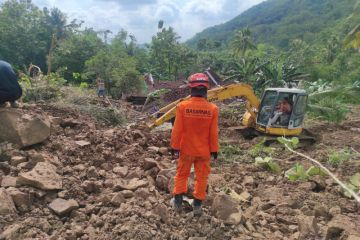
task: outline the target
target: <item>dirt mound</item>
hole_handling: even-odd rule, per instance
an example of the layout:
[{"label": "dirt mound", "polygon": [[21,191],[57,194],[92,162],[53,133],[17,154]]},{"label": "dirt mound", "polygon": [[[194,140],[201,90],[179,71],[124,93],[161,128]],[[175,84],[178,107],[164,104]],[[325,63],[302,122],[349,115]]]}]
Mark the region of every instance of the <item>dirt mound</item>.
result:
[{"label": "dirt mound", "polygon": [[[342,197],[339,189],[330,181],[326,181],[325,186],[320,192],[312,184],[300,182],[291,182],[281,175],[276,175],[255,167],[246,152],[251,146],[247,141],[237,138],[243,154],[239,154],[241,162],[227,162],[225,158],[213,164],[213,170],[209,180],[208,197],[205,203],[204,214],[199,218],[192,216],[190,204],[180,216],[173,212],[170,205],[172,180],[176,163],[168,152],[170,131],[149,132],[141,126],[133,124],[126,127],[110,128],[98,123],[91,117],[77,111],[57,109],[53,106],[33,106],[27,107],[26,111],[37,112],[46,111],[52,121],[50,138],[42,144],[28,149],[18,150],[8,144],[0,144],[0,206],[8,206],[4,211],[11,213],[0,215],[0,239],[173,239],[324,239],[347,239],[347,237],[360,235],[359,228],[339,224],[342,220],[355,223],[360,221],[359,212],[355,202]],[[51,188],[40,187],[47,183],[45,176],[55,176],[61,184],[51,182]],[[230,199],[229,195],[223,195],[230,189],[240,198]],[[290,158],[280,165],[291,166],[294,159]],[[221,205],[222,199],[232,205],[225,207]],[[26,182],[21,176],[33,179]],[[284,152],[283,157],[289,158]]]}]

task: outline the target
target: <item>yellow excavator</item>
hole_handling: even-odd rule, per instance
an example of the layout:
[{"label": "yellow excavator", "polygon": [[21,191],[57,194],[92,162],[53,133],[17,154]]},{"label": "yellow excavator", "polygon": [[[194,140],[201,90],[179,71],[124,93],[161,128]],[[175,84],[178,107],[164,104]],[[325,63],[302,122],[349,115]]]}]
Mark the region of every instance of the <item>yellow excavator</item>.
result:
[{"label": "yellow excavator", "polygon": [[[269,88],[265,90],[260,101],[255,94],[252,87],[250,85],[243,83],[235,83],[225,86],[218,86],[208,91],[208,95],[207,99],[211,102],[215,102],[238,97],[246,100],[246,111],[243,116],[242,121],[242,126],[236,129],[241,131],[246,136],[257,136],[261,135],[280,136],[298,136],[302,139],[306,139],[314,141],[314,138],[308,134],[302,134],[303,130],[302,125],[304,120],[306,107],[307,103],[308,95],[304,90],[293,88]],[[159,126],[168,121],[170,121],[175,118],[176,112],[176,106],[179,102],[189,98],[190,96],[175,101],[164,107],[152,115],[151,119],[148,125],[151,128]],[[283,99],[287,99],[291,107],[291,113],[282,115],[273,123],[269,124],[269,120],[274,118],[279,104]]]}]

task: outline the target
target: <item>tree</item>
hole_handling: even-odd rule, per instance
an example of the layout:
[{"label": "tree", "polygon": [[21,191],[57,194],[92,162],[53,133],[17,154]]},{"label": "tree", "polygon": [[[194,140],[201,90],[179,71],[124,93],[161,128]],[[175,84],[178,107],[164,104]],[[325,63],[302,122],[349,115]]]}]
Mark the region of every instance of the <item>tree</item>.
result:
[{"label": "tree", "polygon": [[235,55],[242,56],[244,56],[247,51],[250,50],[256,49],[256,47],[253,42],[253,40],[251,36],[251,32],[248,27],[244,29],[236,31],[234,36],[231,41],[231,46],[234,51]]},{"label": "tree", "polygon": [[338,37],[336,36],[331,36],[326,42],[324,47],[325,55],[325,56],[327,63],[332,63],[336,57],[337,54],[340,46],[340,42]]},{"label": "tree", "polygon": [[64,75],[65,79],[72,79],[73,73],[82,73],[85,69],[85,62],[98,53],[101,49],[105,48],[103,43],[94,30],[90,29],[86,29],[83,31],[77,32],[67,39],[63,40],[57,47],[54,52],[53,63],[55,69],[65,68]]},{"label": "tree", "polygon": [[267,87],[290,87],[297,86],[300,81],[304,80],[309,76],[301,72],[299,72],[299,68],[292,63],[287,59],[283,61],[278,59],[272,60],[267,62],[260,66],[259,70],[256,75],[257,75],[256,83],[255,88],[260,89]]},{"label": "tree", "polygon": [[142,79],[142,75],[139,70],[139,63],[136,46],[134,46],[134,54],[129,54],[126,43],[127,35],[127,31],[121,30],[112,40],[111,44],[107,45],[99,51],[85,63],[86,67],[86,71],[85,75],[89,78],[94,78],[99,77],[105,80],[107,89],[113,97],[121,97],[122,94],[126,94],[134,92],[142,92],[144,87],[144,82]]},{"label": "tree", "polygon": [[41,67],[42,68],[46,68],[46,54],[50,41],[47,35],[48,34],[46,24],[46,20],[43,12],[39,10],[36,6],[28,2],[20,2],[13,0],[7,1],[2,4],[0,10],[0,58],[8,61],[18,68],[22,68],[32,63]]},{"label": "tree", "polygon": [[240,60],[235,62],[235,61],[230,65],[228,70],[224,73],[227,77],[223,80],[226,81],[224,82],[234,80],[240,82],[250,83],[252,84],[255,80],[256,73],[264,66],[260,63],[258,58],[241,58]]},{"label": "tree", "polygon": [[158,32],[156,36],[153,36],[152,41],[150,47],[150,60],[152,64],[156,70],[155,75],[160,76],[164,76],[169,79],[173,76],[176,78],[174,75],[175,67],[177,58],[176,57],[177,52],[178,54],[178,49],[180,45],[178,42],[179,37],[176,32],[175,33],[172,27],[167,28],[169,29],[163,28],[161,32]]}]

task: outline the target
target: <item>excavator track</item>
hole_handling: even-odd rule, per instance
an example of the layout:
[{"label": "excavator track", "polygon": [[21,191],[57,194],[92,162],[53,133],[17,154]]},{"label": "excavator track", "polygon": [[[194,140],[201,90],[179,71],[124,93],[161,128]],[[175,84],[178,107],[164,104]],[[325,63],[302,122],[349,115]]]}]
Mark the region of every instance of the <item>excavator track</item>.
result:
[{"label": "excavator track", "polygon": [[[277,138],[280,136],[273,135],[269,135],[258,131],[252,128],[244,127],[245,126],[241,126],[237,127],[231,127],[227,129],[229,130],[233,130],[238,132],[246,139],[252,139],[257,137],[261,137],[265,138],[264,146],[269,146],[272,144],[278,143],[278,142]],[[303,129],[302,133],[295,137],[299,138],[300,143],[299,146],[302,147],[307,146],[311,146],[317,142],[319,137],[314,135],[309,131],[305,129]]]}]

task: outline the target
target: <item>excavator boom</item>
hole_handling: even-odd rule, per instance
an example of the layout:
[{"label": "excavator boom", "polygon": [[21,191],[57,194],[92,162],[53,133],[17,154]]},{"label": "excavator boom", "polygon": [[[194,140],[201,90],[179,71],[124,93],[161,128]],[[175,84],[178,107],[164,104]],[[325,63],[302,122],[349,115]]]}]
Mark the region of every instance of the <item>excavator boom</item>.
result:
[{"label": "excavator boom", "polygon": [[[251,86],[247,84],[243,83],[238,83],[236,84],[232,84],[227,86],[223,86],[212,89],[208,91],[208,95],[207,97],[208,101],[213,102],[221,101],[232,98],[237,97],[242,97],[247,98],[248,102],[246,106],[248,112],[255,121],[260,102],[256,96]],[[176,113],[176,105],[180,102],[190,98],[190,96],[176,101],[171,103],[152,115],[152,119],[148,127],[153,128],[159,126],[175,117]],[[158,115],[162,115],[158,118],[157,117]]]}]

